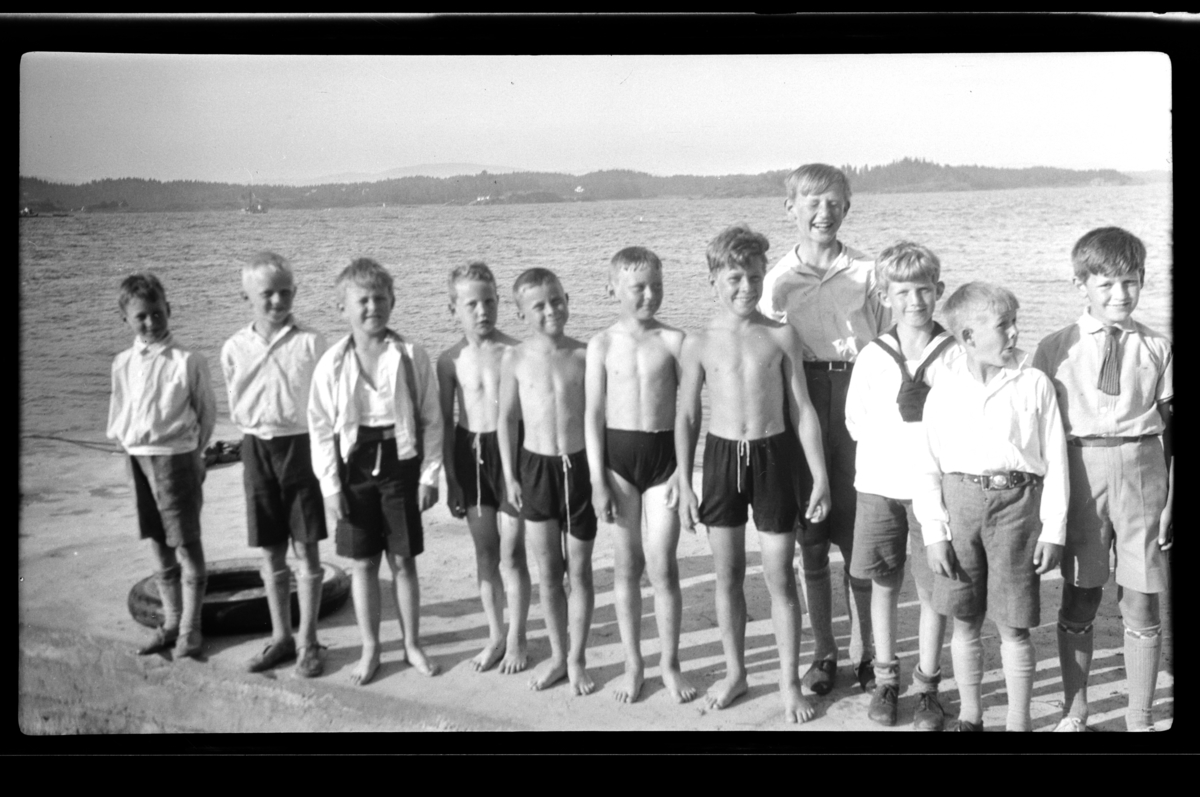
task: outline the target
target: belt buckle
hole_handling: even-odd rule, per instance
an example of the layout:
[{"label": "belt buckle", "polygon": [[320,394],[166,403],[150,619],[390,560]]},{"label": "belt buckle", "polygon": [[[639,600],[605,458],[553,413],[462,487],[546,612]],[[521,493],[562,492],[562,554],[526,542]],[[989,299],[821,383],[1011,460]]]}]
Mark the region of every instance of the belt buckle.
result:
[{"label": "belt buckle", "polygon": [[1015,480],[1011,479],[1009,474],[1000,473],[988,476],[990,489],[1006,489],[1014,485]]}]

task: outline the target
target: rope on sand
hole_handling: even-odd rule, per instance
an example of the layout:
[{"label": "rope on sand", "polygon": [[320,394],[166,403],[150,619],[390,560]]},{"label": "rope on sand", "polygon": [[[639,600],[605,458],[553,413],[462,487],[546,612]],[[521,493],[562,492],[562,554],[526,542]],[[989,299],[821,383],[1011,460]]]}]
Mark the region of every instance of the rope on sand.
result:
[{"label": "rope on sand", "polygon": [[109,443],[101,443],[94,441],[81,440],[52,435],[27,433],[20,436],[25,439],[38,439],[69,443],[94,450],[105,452],[114,455],[119,455],[123,453],[119,446]]},{"label": "rope on sand", "polygon": [[[222,464],[232,462],[240,461],[241,440],[228,442],[224,441],[216,441],[206,448],[204,455],[206,465]],[[82,447],[115,455],[124,455],[123,449],[116,444],[68,438],[56,435],[26,433],[21,435],[23,439],[37,439],[68,443]]]}]

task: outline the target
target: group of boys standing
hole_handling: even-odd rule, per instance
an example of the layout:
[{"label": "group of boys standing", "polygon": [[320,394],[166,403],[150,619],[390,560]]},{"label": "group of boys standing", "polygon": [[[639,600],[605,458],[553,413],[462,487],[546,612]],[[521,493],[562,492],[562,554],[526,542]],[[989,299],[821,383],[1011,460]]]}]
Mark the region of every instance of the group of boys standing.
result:
[{"label": "group of boys standing", "polygon": [[[807,721],[816,713],[801,687],[823,696],[834,688],[839,653],[832,628],[831,542],[840,548],[851,621],[850,661],[874,722],[896,725],[900,667],[896,647],[898,596],[909,551],[921,606],[914,728],[981,732],[982,624],[990,616],[999,630],[1010,730],[1030,730],[1030,698],[1036,661],[1028,630],[1039,623],[1039,576],[1061,565],[1065,586],[1057,630],[1066,704],[1056,731],[1085,731],[1094,619],[1115,547],[1129,689],[1128,730],[1148,730],[1161,642],[1158,595],[1166,591],[1173,473],[1169,439],[1173,354],[1168,340],[1131,319],[1144,278],[1145,248],[1119,227],[1089,231],[1072,251],[1076,284],[1088,306],[1078,322],[1044,340],[1032,359],[1016,347],[1018,302],[1009,290],[982,282],[963,285],[944,304],[947,331],[932,318],[943,289],[938,258],[924,246],[901,241],[872,261],[836,238],[850,203],[850,184],[837,168],[810,163],[788,176],[785,206],[800,242],[768,272],[768,239],[744,226],[727,228],[710,243],[706,254],[717,310],[703,330],[686,334],[655,319],[663,297],[661,261],[645,247],[623,248],[611,261],[607,289],[618,305],[618,321],[585,344],[565,335],[570,297],[552,271],[528,269],[513,284],[516,311],[529,336],[521,342],[496,329],[499,292],[489,267],[477,262],[450,272],[450,308],[465,336],[432,364],[424,349],[387,327],[395,301],[390,273],[371,259],[357,259],[337,277],[338,305],[351,333],[331,347],[291,315],[296,282],[285,259],[265,252],[243,269],[243,287],[255,320],[228,340],[221,354],[232,419],[242,433],[249,543],[264,550],[263,578],[272,618],[273,637],[248,666],[257,672],[294,660],[301,677],[323,672],[315,628],[322,584],[317,544],[333,526],[338,554],[352,559],[352,596],[364,648],[351,682],[369,683],[380,665],[380,564],[388,558],[407,661],[427,676],[441,669],[420,647],[417,557],[423,549],[421,513],[434,504],[444,461],[450,512],[469,523],[489,639],[472,666],[512,673],[528,667],[526,626],[531,590],[525,539],[537,562],[551,653],[529,682],[539,690],[566,678],[575,694],[591,693],[585,650],[594,606],[591,560],[598,529],[614,536],[616,612],[627,666],[613,693],[623,703],[637,700],[645,678],[640,636],[642,572],[653,583],[664,685],[679,703],[696,697],[678,658],[682,602],[676,551],[680,531],[707,525],[716,578],[716,607],[727,672],[705,697],[710,708],[724,708],[746,692],[745,527],[753,507],[780,661],[780,692],[787,721]],[[198,654],[205,571],[199,524],[204,449],[215,427],[215,403],[203,357],[178,348],[168,330],[169,306],[159,280],[143,273],[123,282],[119,306],[138,339],[114,361],[109,433],[128,451],[142,537],[152,540],[165,621],[142,653]],[[939,699],[940,653],[948,623],[961,713],[948,724]],[[799,674],[800,616],[794,559],[797,543],[816,647],[811,667]],[[705,384],[711,409],[699,501],[691,483]],[[288,540],[298,555],[299,643],[291,633]]]}]

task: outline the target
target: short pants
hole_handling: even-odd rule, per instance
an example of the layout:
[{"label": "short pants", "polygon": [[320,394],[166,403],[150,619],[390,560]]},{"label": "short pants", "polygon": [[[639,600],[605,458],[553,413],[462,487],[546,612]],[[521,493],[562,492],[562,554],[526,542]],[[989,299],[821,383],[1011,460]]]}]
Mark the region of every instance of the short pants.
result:
[{"label": "short pants", "polygon": [[177,547],[200,541],[201,535],[200,519],[203,500],[202,486],[205,474],[199,449],[182,454],[164,455],[131,455],[127,457],[127,464],[133,484],[141,539],[151,539],[161,544]]},{"label": "short pants", "polygon": [[1167,504],[1167,467],[1163,455],[1162,438],[1151,438],[1110,448],[1067,446],[1067,465],[1071,481],[1071,501],[1067,508],[1067,545],[1063,552],[1062,571],[1064,582],[1084,589],[1104,586],[1108,581],[1108,554],[1116,547],[1117,583],[1123,587],[1149,594],[1167,591],[1167,557],[1158,546],[1159,521]]},{"label": "short pants", "polygon": [[1034,628],[1040,622],[1040,579],[1033,562],[1041,526],[1039,513],[1043,486],[1040,481],[1002,490],[986,490],[956,474],[944,474],[942,482],[944,503],[948,513],[952,548],[956,558],[958,581],[935,574],[932,607],[939,614],[966,619],[986,614],[994,622],[1021,629]]},{"label": "short pants", "polygon": [[595,540],[597,531],[597,521],[591,501],[591,481],[585,450],[566,456],[541,455],[531,452],[522,447],[519,452],[519,478],[522,499],[521,518],[533,522],[558,521],[569,535],[583,541]]},{"label": "short pants", "polygon": [[[415,557],[423,551],[423,530],[419,499],[420,464],[417,457],[398,461],[395,438],[384,438],[384,428],[360,427],[357,442],[347,461],[340,467],[343,492],[349,506],[349,515],[338,523],[335,536],[337,554],[356,559],[371,558],[386,549],[389,554],[404,557]],[[378,464],[378,474],[373,472]]]},{"label": "short pants", "polygon": [[760,532],[793,533],[799,511],[794,464],[802,453],[794,434],[784,432],[770,437],[747,441],[733,441],[707,434],[703,468],[703,497],[699,509],[699,521],[707,526],[732,527],[745,525],[748,519],[748,507],[753,506],[755,526]]},{"label": "short pants", "polygon": [[248,543],[251,547],[268,547],[286,543],[290,538],[301,544],[315,543],[327,537],[323,500],[319,481],[312,471],[310,439],[308,433],[267,439],[248,434],[243,437],[241,450],[244,490],[246,496]]},{"label": "short pants", "polygon": [[[812,545],[824,542],[836,544],[845,554],[851,550],[854,537],[856,494],[854,487],[857,444],[846,428],[845,411],[846,399],[852,370],[832,371],[805,367],[806,383],[810,398],[819,419],[829,487],[831,505],[827,519],[820,522],[807,522],[800,532],[801,545]],[[812,485],[805,466],[800,495],[807,497]]]},{"label": "short pants", "polygon": [[513,516],[518,516],[518,510],[505,500],[504,479],[497,432],[472,432],[456,425],[453,469],[456,479],[462,489],[466,506],[487,506]]},{"label": "short pants", "polygon": [[921,527],[913,512],[911,500],[900,500],[874,494],[859,492],[857,496],[855,535],[852,561],[848,572],[853,578],[866,579],[886,576],[905,566],[906,554],[911,555],[911,568],[914,580],[919,589],[927,595],[932,593],[933,574],[928,564]]},{"label": "short pants", "polygon": [[676,469],[676,459],[673,430],[648,432],[612,429],[606,429],[605,454],[605,465],[641,493],[668,480]]}]

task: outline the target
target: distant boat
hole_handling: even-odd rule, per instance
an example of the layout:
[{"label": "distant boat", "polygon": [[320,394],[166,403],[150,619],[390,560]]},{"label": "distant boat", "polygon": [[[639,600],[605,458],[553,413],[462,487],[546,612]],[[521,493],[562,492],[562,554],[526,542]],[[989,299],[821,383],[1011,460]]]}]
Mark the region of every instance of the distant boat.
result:
[{"label": "distant boat", "polygon": [[248,205],[242,209],[242,213],[252,213],[257,214],[266,213],[267,209],[262,200],[255,197],[251,188],[249,195]]}]

